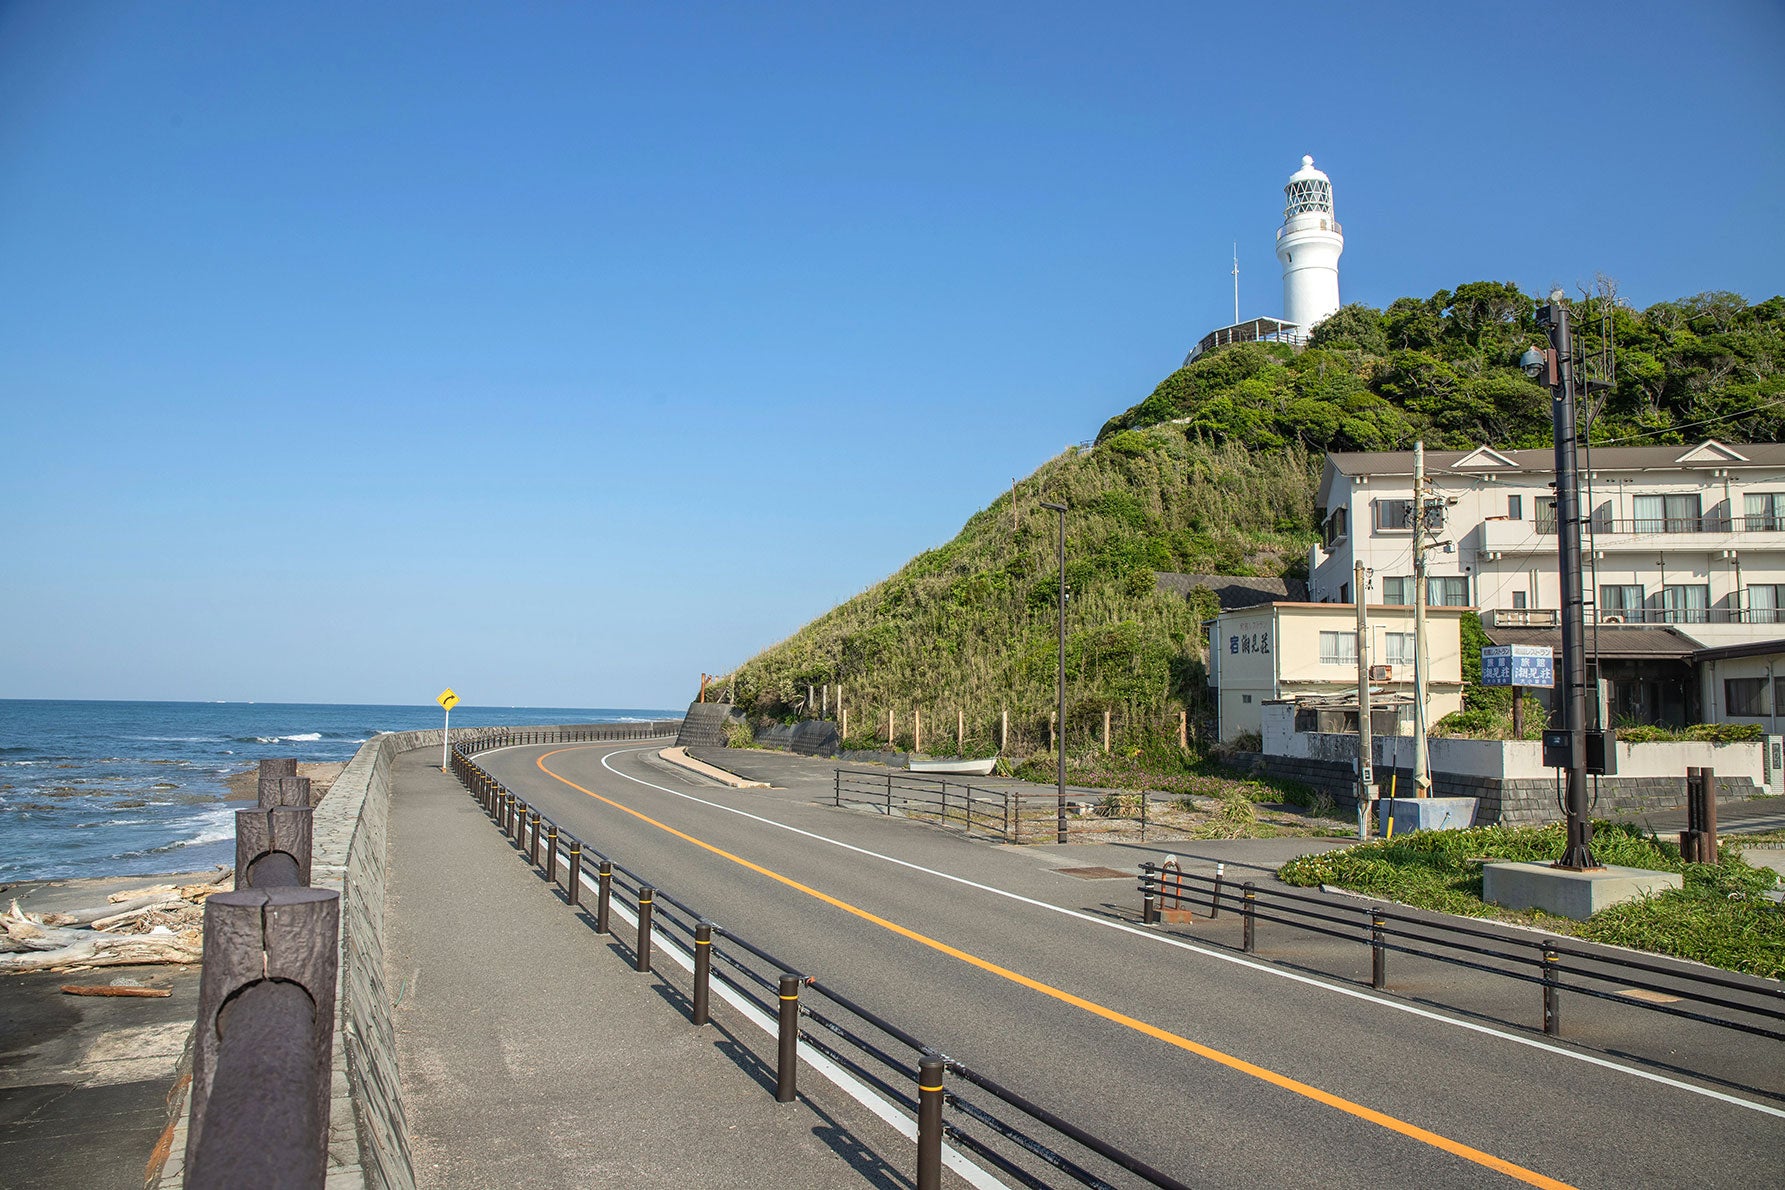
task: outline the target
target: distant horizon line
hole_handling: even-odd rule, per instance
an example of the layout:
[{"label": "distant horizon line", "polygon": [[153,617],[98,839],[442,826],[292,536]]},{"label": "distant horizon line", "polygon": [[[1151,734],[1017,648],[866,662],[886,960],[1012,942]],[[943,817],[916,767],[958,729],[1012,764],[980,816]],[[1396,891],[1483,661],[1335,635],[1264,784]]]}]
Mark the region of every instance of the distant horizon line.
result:
[{"label": "distant horizon line", "polygon": [[[394,709],[438,707],[432,700],[387,703],[337,702],[291,702],[276,700],[226,699],[83,698],[53,697],[0,696],[0,702],[60,702],[150,704],[208,706],[221,705],[243,705],[310,707],[360,707]],[[540,704],[482,704],[462,701],[454,708],[515,710],[626,711],[663,711],[671,714],[680,713],[674,708],[623,705],[583,706]]]}]

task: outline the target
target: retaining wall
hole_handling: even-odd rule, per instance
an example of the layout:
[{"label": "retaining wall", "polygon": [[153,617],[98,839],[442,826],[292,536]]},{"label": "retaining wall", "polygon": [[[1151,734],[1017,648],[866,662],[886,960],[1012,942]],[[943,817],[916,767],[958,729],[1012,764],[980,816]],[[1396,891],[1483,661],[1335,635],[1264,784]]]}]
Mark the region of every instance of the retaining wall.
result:
[{"label": "retaining wall", "polygon": [[[1564,819],[1555,777],[1492,777],[1438,770],[1435,757],[1431,787],[1434,795],[1478,798],[1477,824],[1535,825]],[[1672,808],[1685,803],[1685,777],[1681,776],[1609,776],[1598,778],[1597,791],[1590,776],[1588,788],[1592,815],[1599,817]],[[1272,777],[1302,782],[1331,797],[1336,804],[1353,809],[1356,804],[1356,778],[1351,760],[1256,754],[1250,758],[1251,768]],[[1717,794],[1719,802],[1742,800],[1766,791],[1746,776],[1727,776],[1718,771]],[[1374,771],[1379,795],[1387,797],[1392,784],[1403,797],[1412,789],[1412,769],[1379,764]],[[1350,738],[1355,757],[1355,736]]]},{"label": "retaining wall", "polygon": [[676,746],[723,747],[727,745],[726,728],[730,722],[744,722],[744,714],[730,704],[693,702],[689,705],[676,739]]}]

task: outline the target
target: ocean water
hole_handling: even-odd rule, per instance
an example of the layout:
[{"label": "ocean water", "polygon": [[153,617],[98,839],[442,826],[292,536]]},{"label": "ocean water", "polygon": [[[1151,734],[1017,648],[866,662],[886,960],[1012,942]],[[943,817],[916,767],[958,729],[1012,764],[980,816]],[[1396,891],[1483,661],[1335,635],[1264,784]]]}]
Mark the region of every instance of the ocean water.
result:
[{"label": "ocean water", "polygon": [[[201,870],[233,860],[233,813],[249,803],[226,801],[225,776],[255,767],[261,757],[288,757],[306,761],[346,761],[375,732],[438,728],[443,716],[438,706],[313,705],[309,704],[0,700],[0,881]],[[679,717],[681,711],[611,708],[506,708],[459,705],[450,718],[455,727],[619,722]]]}]

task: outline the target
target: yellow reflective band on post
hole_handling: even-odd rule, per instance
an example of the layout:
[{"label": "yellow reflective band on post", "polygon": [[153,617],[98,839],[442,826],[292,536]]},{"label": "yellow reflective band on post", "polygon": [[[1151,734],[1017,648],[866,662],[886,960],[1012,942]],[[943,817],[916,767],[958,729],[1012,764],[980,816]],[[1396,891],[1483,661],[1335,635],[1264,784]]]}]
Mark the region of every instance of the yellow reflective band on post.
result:
[{"label": "yellow reflective band on post", "polygon": [[944,1090],[944,1086],[940,1085],[932,1087],[928,1087],[920,1085],[919,1090],[922,1092],[940,1092]]}]

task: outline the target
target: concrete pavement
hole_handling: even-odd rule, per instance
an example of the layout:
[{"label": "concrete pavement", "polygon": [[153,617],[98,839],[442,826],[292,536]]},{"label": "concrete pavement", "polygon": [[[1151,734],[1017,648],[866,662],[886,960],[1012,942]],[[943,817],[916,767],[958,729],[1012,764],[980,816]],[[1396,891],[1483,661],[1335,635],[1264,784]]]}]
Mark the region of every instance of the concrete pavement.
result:
[{"label": "concrete pavement", "polygon": [[410,1142],[419,1185],[483,1190],[620,1183],[635,1187],[909,1186],[914,1149],[854,1102],[805,1076],[799,1103],[778,1106],[773,1099],[773,1042],[714,998],[712,1025],[693,1028],[682,991],[659,975],[635,973],[626,949],[594,933],[591,922],[522,861],[457,782],[437,771],[437,752],[410,752],[395,762],[387,910],[388,984],[397,1002],[394,1015]]}]

